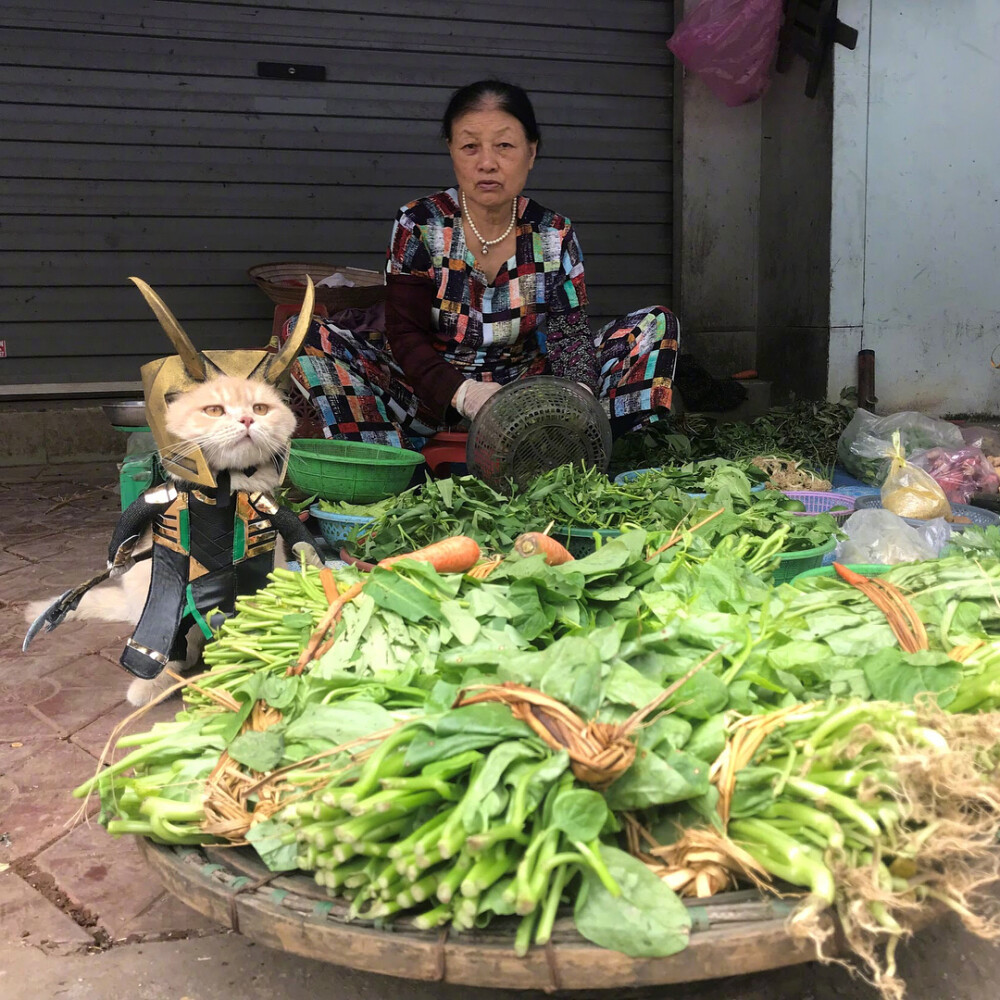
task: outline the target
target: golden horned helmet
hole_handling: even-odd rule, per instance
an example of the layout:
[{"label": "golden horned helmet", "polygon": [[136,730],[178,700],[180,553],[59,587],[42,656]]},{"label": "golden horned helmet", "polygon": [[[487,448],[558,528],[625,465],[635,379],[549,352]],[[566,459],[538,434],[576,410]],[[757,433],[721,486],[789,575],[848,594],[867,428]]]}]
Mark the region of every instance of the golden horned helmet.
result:
[{"label": "golden horned helmet", "polygon": [[131,277],[151,308],[176,349],[177,355],[151,361],[141,367],[147,422],[157,445],[162,465],[168,473],[188,482],[210,487],[217,485],[200,448],[190,453],[189,448],[168,432],[166,426],[166,409],[169,398],[189,390],[199,383],[221,375],[262,380],[279,387],[285,380],[290,366],[301,347],[311,322],[314,300],[314,287],[311,278],[306,275],[307,284],[303,303],[294,331],[276,353],[260,350],[196,350],[187,334],[157,293],[142,279]]}]

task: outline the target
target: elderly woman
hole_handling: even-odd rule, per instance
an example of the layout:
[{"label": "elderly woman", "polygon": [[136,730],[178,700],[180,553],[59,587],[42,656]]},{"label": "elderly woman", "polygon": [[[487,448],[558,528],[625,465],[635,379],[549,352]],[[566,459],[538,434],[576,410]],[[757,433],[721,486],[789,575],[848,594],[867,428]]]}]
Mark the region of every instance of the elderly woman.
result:
[{"label": "elderly woman", "polygon": [[604,326],[595,337],[589,326],[582,250],[570,220],[523,194],[541,139],[530,99],[521,88],[490,79],[465,86],[452,95],[441,128],[451,156],[457,186],[410,202],[398,211],[388,247],[385,342],[376,335],[351,333],[328,321],[313,326],[296,378],[301,390],[313,400],[328,436],[418,448],[429,435],[472,418],[501,385],[529,376],[547,374],[573,378],[607,401],[615,435],[639,429],[669,411],[678,344],[678,324],[672,313],[661,305],[642,309]]}]

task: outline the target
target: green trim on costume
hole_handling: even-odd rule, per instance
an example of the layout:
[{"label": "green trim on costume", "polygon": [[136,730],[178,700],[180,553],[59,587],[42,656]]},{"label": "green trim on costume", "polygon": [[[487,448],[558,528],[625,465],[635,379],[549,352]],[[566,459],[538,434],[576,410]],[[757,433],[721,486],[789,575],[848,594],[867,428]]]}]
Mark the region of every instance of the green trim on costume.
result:
[{"label": "green trim on costume", "polygon": [[184,613],[190,614],[201,631],[208,640],[214,636],[212,630],[201,613],[196,608],[191,584],[189,583],[186,588],[186,602]]},{"label": "green trim on costume", "polygon": [[246,551],[247,525],[243,518],[237,516],[234,521],[233,538],[233,562],[238,563],[244,560]]},{"label": "green trim on costume", "polygon": [[182,509],[178,512],[178,527],[180,543],[185,552],[190,555],[190,518],[188,506],[185,504]]}]

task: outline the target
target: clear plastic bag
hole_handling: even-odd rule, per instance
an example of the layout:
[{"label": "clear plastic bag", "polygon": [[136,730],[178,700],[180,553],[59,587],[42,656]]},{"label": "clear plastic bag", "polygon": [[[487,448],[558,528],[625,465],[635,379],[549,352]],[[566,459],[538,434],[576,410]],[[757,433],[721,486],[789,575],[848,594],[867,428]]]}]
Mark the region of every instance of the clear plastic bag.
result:
[{"label": "clear plastic bag", "polygon": [[925,470],[914,465],[906,459],[900,440],[900,434],[897,430],[893,435],[890,469],[881,488],[882,507],[902,517],[922,520],[949,517],[953,514],[948,499],[941,487]]},{"label": "clear plastic bag", "polygon": [[1000,429],[980,426],[964,426],[959,429],[967,446],[981,449],[986,456],[1000,457]]},{"label": "clear plastic bag", "polygon": [[731,107],[751,102],[764,94],[770,82],[769,72],[777,50],[779,30],[783,19],[783,0],[702,0],[677,26],[667,46],[685,67],[700,77],[714,94]]},{"label": "clear plastic bag", "polygon": [[841,528],[847,537],[838,543],[835,553],[836,561],[847,564],[891,564],[937,558],[950,539],[952,530],[949,524],[941,518],[934,519],[918,528],[908,524],[898,515],[882,508],[864,508],[853,513]]},{"label": "clear plastic bag", "polygon": [[859,407],[838,441],[838,461],[850,473],[863,482],[873,485],[880,485],[886,476],[886,456],[892,454],[892,435],[899,431],[902,448],[908,454],[934,447],[963,448],[964,442],[961,431],[954,424],[913,411],[903,411],[880,417]]},{"label": "clear plastic bag", "polygon": [[941,487],[949,501],[953,503],[966,503],[973,494],[982,493],[996,494],[1000,488],[1000,479],[996,470],[977,446],[958,449],[934,448],[911,455],[910,461],[913,465],[925,470]]}]

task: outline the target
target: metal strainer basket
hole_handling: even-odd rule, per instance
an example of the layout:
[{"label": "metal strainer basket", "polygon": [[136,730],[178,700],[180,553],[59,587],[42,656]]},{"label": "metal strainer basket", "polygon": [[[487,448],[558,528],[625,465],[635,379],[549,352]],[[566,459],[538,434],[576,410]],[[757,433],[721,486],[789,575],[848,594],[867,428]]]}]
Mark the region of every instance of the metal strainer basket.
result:
[{"label": "metal strainer basket", "polygon": [[483,406],[471,424],[467,445],[467,464],[469,471],[495,489],[504,489],[510,479],[520,487],[548,470],[567,463],[584,464],[606,471],[610,460],[612,440],[610,422],[601,404],[589,391],[573,380],[548,376],[536,376],[510,383],[494,394]]}]

